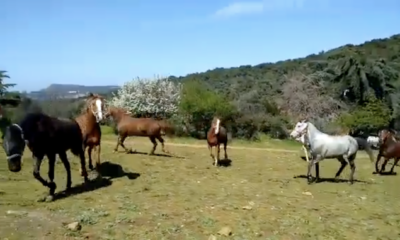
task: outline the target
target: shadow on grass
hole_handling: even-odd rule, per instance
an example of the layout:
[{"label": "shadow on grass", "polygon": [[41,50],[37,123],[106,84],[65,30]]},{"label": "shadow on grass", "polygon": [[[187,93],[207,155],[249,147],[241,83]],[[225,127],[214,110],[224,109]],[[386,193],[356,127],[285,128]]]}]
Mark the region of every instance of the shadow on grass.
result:
[{"label": "shadow on grass", "polygon": [[106,161],[107,162],[102,162],[100,166],[100,172],[101,176],[105,177],[109,177],[110,179],[114,179],[124,177],[126,176],[128,179],[133,180],[141,176],[140,175],[139,173],[125,171],[121,165],[114,163]]},{"label": "shadow on grass", "polygon": [[383,176],[394,176],[398,174],[395,172],[379,172],[381,173],[377,172],[374,171],[373,174],[377,174]]},{"label": "shadow on grass", "polygon": [[[315,183],[329,182],[330,183],[349,183],[349,181],[348,179],[344,179],[328,178],[319,178],[317,182],[316,180]],[[372,182],[368,181],[358,180],[354,179],[354,182],[368,184],[375,184]],[[307,179],[307,176],[305,175],[298,175],[293,177],[294,178],[300,178]]]},{"label": "shadow on grass", "polygon": [[230,159],[220,159],[218,163],[219,166],[224,167],[228,167],[232,166],[232,160]]},{"label": "shadow on grass", "polygon": [[85,182],[74,186],[68,191],[63,191],[55,194],[54,199],[54,200],[58,200],[66,198],[70,196],[77,195],[83,193],[89,192],[112,185],[112,181],[110,179],[98,177],[98,178],[89,181],[85,183]]},{"label": "shadow on grass", "polygon": [[126,153],[131,154],[137,154],[141,155],[156,156],[170,158],[179,158],[183,159],[185,157],[178,156],[171,153],[170,154],[160,153],[155,153],[152,155],[148,154],[150,153],[145,152],[133,151],[131,150]]}]

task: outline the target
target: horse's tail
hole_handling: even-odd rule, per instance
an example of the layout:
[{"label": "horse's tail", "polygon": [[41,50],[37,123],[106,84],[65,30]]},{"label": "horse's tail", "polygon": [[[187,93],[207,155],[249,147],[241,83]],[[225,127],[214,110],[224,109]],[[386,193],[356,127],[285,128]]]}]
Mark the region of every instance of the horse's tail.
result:
[{"label": "horse's tail", "polygon": [[355,141],[356,140],[360,150],[364,150],[368,155],[371,162],[374,162],[374,157],[373,152],[371,146],[371,144],[365,139],[357,137],[354,137]]}]

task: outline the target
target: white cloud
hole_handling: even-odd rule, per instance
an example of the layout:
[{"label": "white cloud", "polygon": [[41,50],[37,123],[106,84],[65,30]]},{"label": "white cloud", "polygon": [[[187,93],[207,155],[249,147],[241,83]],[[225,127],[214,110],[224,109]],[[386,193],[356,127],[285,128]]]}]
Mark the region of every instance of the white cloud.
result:
[{"label": "white cloud", "polygon": [[240,15],[251,14],[260,13],[264,11],[265,4],[261,1],[262,2],[239,2],[233,3],[216,11],[214,15],[217,17],[230,17],[236,15]]},{"label": "white cloud", "polygon": [[222,18],[220,17],[226,18],[239,15],[245,15],[258,14],[269,11],[275,11],[293,9],[291,10],[298,9],[302,9],[306,7],[316,7],[320,8],[322,5],[326,5],[328,0],[262,0],[258,1],[240,2],[235,2],[228,5],[216,11],[212,16]]}]

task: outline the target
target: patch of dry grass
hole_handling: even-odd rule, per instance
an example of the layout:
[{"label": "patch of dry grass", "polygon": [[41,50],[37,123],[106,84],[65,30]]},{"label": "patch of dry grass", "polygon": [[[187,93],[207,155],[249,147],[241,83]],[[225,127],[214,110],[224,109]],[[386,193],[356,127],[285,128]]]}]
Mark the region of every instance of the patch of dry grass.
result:
[{"label": "patch of dry grass", "polygon": [[[229,149],[228,153],[233,162],[231,167],[213,167],[204,142],[189,142],[196,147],[172,145],[168,147],[177,157],[150,156],[143,154],[112,153],[115,137],[107,136],[104,140],[102,151],[103,171],[105,180],[95,189],[77,194],[49,203],[37,203],[36,199],[48,191],[33,178],[30,153],[26,152],[23,171],[19,173],[12,173],[8,171],[3,151],[0,155],[3,159],[0,163],[0,239],[174,239],[207,239],[212,233],[219,239],[227,238],[217,236],[217,232],[224,226],[232,227],[233,235],[230,239],[394,239],[400,238],[399,176],[372,176],[373,166],[363,154],[356,161],[357,166],[356,177],[360,181],[351,186],[346,183],[324,182],[307,186],[306,179],[292,178],[306,172],[306,163],[299,158],[301,151],[283,152],[237,148]],[[321,163],[321,177],[333,177],[339,165],[336,160],[328,160]],[[144,138],[135,138],[126,142],[128,146],[134,146],[139,152],[148,152],[150,148],[149,140]],[[56,165],[56,181],[59,192],[65,189],[65,172],[61,163]],[[71,157],[74,184],[81,184],[82,180],[78,172],[78,159]],[[79,232],[68,231],[62,224],[80,220],[83,227]],[[9,215],[5,213],[9,210],[27,211],[25,215]],[[42,175],[47,177],[47,161],[42,167]],[[346,169],[341,177],[348,179],[349,169]]]}]

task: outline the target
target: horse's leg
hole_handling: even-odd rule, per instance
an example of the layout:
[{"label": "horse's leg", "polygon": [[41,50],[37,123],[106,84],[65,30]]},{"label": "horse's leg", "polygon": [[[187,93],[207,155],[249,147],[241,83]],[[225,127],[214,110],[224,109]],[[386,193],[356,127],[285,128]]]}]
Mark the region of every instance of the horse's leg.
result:
[{"label": "horse's leg", "polygon": [[[33,155],[34,162],[33,169],[33,175],[35,179],[39,181],[42,185],[50,188],[51,189],[53,188],[55,192],[55,190],[56,186],[54,182],[51,184],[42,178],[40,174],[40,169],[42,161],[44,157],[45,156],[37,156]],[[41,201],[45,200],[42,198],[38,200]],[[49,161],[50,163],[50,158]],[[49,170],[50,172],[50,167]],[[54,170],[54,167],[53,168]]]},{"label": "horse's leg", "polygon": [[[69,191],[71,188],[72,183],[71,176],[71,171],[70,164],[67,157],[66,152],[62,152],[58,154],[62,162],[67,173],[67,178],[66,191]],[[82,172],[82,169],[81,170]]]},{"label": "horse's leg", "polygon": [[156,149],[157,145],[156,139],[153,135],[152,137],[149,137],[152,143],[153,143],[153,147],[150,153],[149,154],[149,155],[153,155]]},{"label": "horse's leg", "polygon": [[171,153],[167,150],[166,150],[164,142],[165,142],[163,138],[159,135],[159,136],[156,137],[160,142],[162,146],[162,151],[165,153],[169,153],[167,154]]},{"label": "horse's leg", "polygon": [[350,165],[351,172],[350,173],[349,183],[352,184],[354,183],[354,175],[356,167],[355,164],[355,156],[353,157],[351,157],[347,159]]},{"label": "horse's leg", "polygon": [[216,159],[215,162],[216,160],[215,165],[218,166],[219,165],[220,155],[220,143],[218,143],[216,150],[217,151],[216,155]]},{"label": "horse's leg", "polygon": [[380,152],[379,152],[377,156],[376,162],[375,165],[375,172],[372,174],[376,174],[379,173],[379,163],[382,156]]},{"label": "horse's leg", "polygon": [[43,158],[44,157],[35,157],[34,155],[34,170],[33,174],[36,179],[49,188],[49,195],[43,199],[44,198],[40,198],[39,201],[52,201],[54,198],[55,191],[56,187],[56,185],[54,182],[54,172],[55,168],[56,154],[47,154],[49,165],[48,173],[49,181],[50,182],[48,182],[41,177],[40,172],[40,168]]},{"label": "horse's leg", "polygon": [[100,144],[96,146],[97,148],[97,158],[96,165],[95,167],[97,172],[100,173],[100,169],[101,161],[100,157],[101,151],[101,144],[99,143]]},{"label": "horse's leg", "polygon": [[319,182],[320,178],[319,163],[316,163],[315,166],[316,179],[314,180],[317,182]]},{"label": "horse's leg", "polygon": [[81,176],[85,177],[84,178],[84,181],[87,182],[88,182],[88,175],[86,167],[85,157],[85,153],[83,148],[81,152],[80,150],[79,156],[81,168]]},{"label": "horse's leg", "polygon": [[225,159],[228,159],[227,150],[227,142],[225,142],[224,145],[224,149]]},{"label": "horse's leg", "polygon": [[308,163],[307,177],[308,183],[309,184],[311,184],[313,182],[313,178],[311,174],[312,167],[318,163],[321,159],[321,157],[319,156],[315,157]]},{"label": "horse's leg", "polygon": [[341,165],[336,174],[335,175],[335,180],[338,180],[339,177],[342,172],[347,165],[348,163],[344,157],[340,157],[336,159],[341,163]]},{"label": "horse's leg", "polygon": [[400,158],[398,157],[394,159],[394,162],[390,170],[390,173],[393,173],[394,171],[395,166],[397,166],[398,161],[399,163]]},{"label": "horse's leg", "polygon": [[122,146],[127,153],[131,153],[135,151],[136,150],[130,149],[128,149],[124,144],[125,139],[126,141],[127,135],[123,135],[125,136],[121,136],[119,139],[119,145]]},{"label": "horse's leg", "polygon": [[213,166],[215,163],[215,158],[213,152],[213,145],[212,147],[209,143],[208,145],[208,150],[209,148],[210,155],[213,160]]},{"label": "horse's leg", "polygon": [[118,150],[118,148],[120,144],[120,138],[121,138],[119,134],[117,138],[117,143],[114,149],[114,152],[117,152]]},{"label": "horse's leg", "polygon": [[387,164],[390,159],[391,158],[385,157],[384,162],[382,165],[380,172],[381,173],[383,173],[385,170],[385,168]]},{"label": "horse's leg", "polygon": [[92,155],[93,145],[89,145],[88,148],[88,155],[89,169],[91,170],[95,169],[93,168],[92,159]]}]

